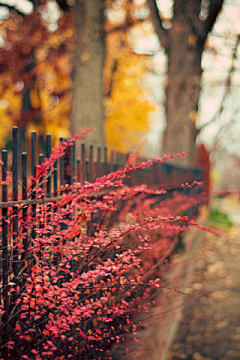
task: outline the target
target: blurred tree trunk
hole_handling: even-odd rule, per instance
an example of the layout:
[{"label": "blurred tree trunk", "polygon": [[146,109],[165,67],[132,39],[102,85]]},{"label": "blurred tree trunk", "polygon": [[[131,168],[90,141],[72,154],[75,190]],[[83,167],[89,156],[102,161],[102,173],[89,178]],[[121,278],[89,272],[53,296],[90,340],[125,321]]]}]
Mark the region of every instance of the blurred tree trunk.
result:
[{"label": "blurred tree trunk", "polygon": [[[203,9],[203,3],[199,0],[174,0],[174,16],[167,24],[161,19],[156,2],[155,0],[147,0],[150,10],[156,33],[158,36],[161,44],[165,49],[168,59],[168,77],[166,89],[166,128],[163,138],[162,151],[167,154],[171,152],[186,152],[189,156],[181,161],[183,165],[193,165],[195,160],[195,143],[197,132],[195,125],[198,113],[198,102],[200,87],[200,83],[202,71],[201,66],[201,59],[204,48],[205,41],[214,24],[218,14],[222,6],[223,0],[210,0]],[[202,18],[199,17],[201,12]]]},{"label": "blurred tree trunk", "polygon": [[25,67],[22,72],[22,76],[28,76],[28,79],[25,81],[23,94],[22,99],[21,114],[20,118],[18,122],[19,132],[19,158],[21,158],[21,152],[29,152],[29,143],[26,141],[27,137],[26,131],[29,124],[33,124],[37,130],[38,141],[39,149],[39,153],[45,153],[45,141],[44,137],[45,131],[45,127],[44,122],[42,116],[42,109],[41,102],[37,80],[34,70],[36,66],[34,51],[31,51],[29,62]]},{"label": "blurred tree trunk", "polygon": [[75,18],[76,40],[76,47],[74,57],[72,79],[73,88],[72,93],[72,103],[71,126],[72,133],[77,133],[79,128],[85,129],[90,127],[97,129],[86,136],[86,140],[88,144],[104,145],[104,131],[103,126],[104,118],[103,95],[102,81],[105,52],[104,37],[104,0],[76,0],[73,10]]},{"label": "blurred tree trunk", "polygon": [[193,164],[195,153],[195,142],[197,133],[195,127],[195,123],[197,118],[198,108],[198,100],[200,87],[200,83],[202,71],[201,66],[201,57],[203,49],[203,45],[198,43],[189,44],[188,39],[183,35],[184,30],[179,23],[177,30],[174,28],[169,31],[170,42],[168,50],[168,77],[166,89],[166,113],[167,123],[163,138],[162,151],[167,154],[173,152],[185,152],[189,155],[181,161],[185,164]]}]

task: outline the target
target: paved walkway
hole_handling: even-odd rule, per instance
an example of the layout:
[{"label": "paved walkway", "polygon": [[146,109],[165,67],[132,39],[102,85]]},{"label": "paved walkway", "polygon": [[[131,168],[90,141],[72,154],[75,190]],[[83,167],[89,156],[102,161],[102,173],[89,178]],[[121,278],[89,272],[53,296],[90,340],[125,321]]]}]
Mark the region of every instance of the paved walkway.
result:
[{"label": "paved walkway", "polygon": [[169,360],[240,360],[240,206],[230,204],[224,200],[221,204],[221,210],[229,213],[231,219],[236,225],[221,236],[217,236],[212,234],[208,234],[198,253],[198,259],[191,285],[192,292],[201,292],[201,295],[193,296],[189,296],[186,300],[181,322],[173,344],[167,358]]}]

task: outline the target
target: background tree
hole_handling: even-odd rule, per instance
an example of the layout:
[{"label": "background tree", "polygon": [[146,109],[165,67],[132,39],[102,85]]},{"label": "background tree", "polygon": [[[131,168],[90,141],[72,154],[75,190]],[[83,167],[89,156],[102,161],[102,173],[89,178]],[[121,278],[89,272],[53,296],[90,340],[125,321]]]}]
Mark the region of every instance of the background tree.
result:
[{"label": "background tree", "polygon": [[168,78],[166,88],[166,112],[167,122],[165,132],[163,138],[163,153],[184,151],[188,153],[188,157],[183,161],[189,165],[194,163],[195,153],[195,142],[197,134],[195,125],[198,113],[198,103],[202,70],[201,65],[201,59],[208,33],[211,31],[218,15],[222,7],[223,0],[198,1],[184,0],[175,0],[173,7],[173,16],[169,19],[164,19],[160,12],[156,0],[147,0],[156,33],[168,57]]},{"label": "background tree", "polygon": [[[96,0],[92,1],[78,0],[72,2],[63,0],[35,1],[24,1],[32,6],[32,10],[27,13],[16,3],[12,7],[8,5],[10,13],[0,25],[0,61],[1,65],[0,82],[1,93],[0,110],[3,126],[0,131],[0,143],[4,146],[6,134],[11,132],[11,125],[18,125],[28,137],[34,127],[43,138],[44,132],[51,132],[57,141],[61,135],[65,137],[79,128],[96,127],[96,131],[89,135],[89,143],[105,144],[119,150],[129,151],[144,144],[144,149],[140,152],[145,156],[158,156],[157,131],[157,124],[163,126],[164,107],[166,103],[167,126],[163,139],[163,152],[176,152],[184,150],[188,153],[188,164],[193,164],[195,139],[197,135],[196,122],[199,118],[198,103],[200,79],[206,79],[205,70],[202,78],[201,58],[203,53],[211,53],[218,58],[223,43],[227,43],[230,58],[230,48],[238,54],[236,39],[237,29],[219,34],[218,24],[212,32],[214,22],[222,6],[222,2],[175,2],[171,14],[166,15],[161,8],[164,3],[148,0]],[[167,56],[168,57],[168,79],[166,87],[166,100],[162,90],[165,76]],[[159,46],[152,22],[158,30],[161,45],[165,47],[166,57]],[[215,47],[218,36],[221,44]],[[236,78],[237,66],[232,77]],[[151,141],[153,152],[149,153]],[[231,80],[229,84],[230,91],[233,85]],[[208,128],[204,123],[204,134]],[[204,94],[201,102],[207,100]],[[224,15],[228,7],[224,6]],[[150,5],[151,13],[146,5]],[[151,44],[150,50],[145,49]],[[233,62],[238,60],[236,55]],[[232,8],[237,6],[232,3]]]},{"label": "background tree", "polygon": [[104,33],[104,0],[76,0],[73,8],[73,12],[75,19],[76,45],[74,57],[72,79],[72,104],[71,125],[72,133],[76,133],[78,128],[85,128],[89,127],[96,128],[95,132],[90,133],[87,140],[88,142],[100,145],[104,145],[104,119],[103,96],[103,70],[105,54]]},{"label": "background tree", "polygon": [[[24,73],[28,78],[24,84],[22,92],[22,120],[17,124],[25,132],[26,125],[30,122],[25,119],[35,119],[33,123],[40,124],[40,118],[33,115],[33,111],[37,110],[32,105],[30,93],[33,85],[39,94],[39,100],[41,100],[41,93],[35,83],[40,81],[44,88],[48,87],[47,94],[52,93],[53,105],[60,100],[56,88],[50,89],[54,84],[46,84],[50,77],[42,71],[44,66],[40,65],[40,79],[36,74],[38,70],[35,57],[40,53],[40,57],[46,68],[47,62],[53,69],[49,71],[62,79],[63,75],[69,75],[69,62],[73,63],[71,71],[72,91],[71,111],[66,115],[71,118],[71,131],[76,134],[78,128],[96,127],[96,131],[89,135],[88,141],[104,145],[104,131],[103,127],[104,117],[102,81],[103,66],[105,54],[104,37],[104,0],[94,0],[90,1],[82,0],[75,1],[72,7],[64,0],[55,1],[31,1],[27,4],[33,3],[32,10],[25,15],[24,8],[17,4],[13,6],[6,5],[10,10],[10,19],[16,17],[19,23],[14,27],[20,34],[21,40],[14,39],[13,44],[20,43],[21,47],[25,48],[25,63],[21,65],[22,69],[13,69],[19,80]],[[46,19],[47,8],[57,3],[61,11],[57,29],[49,29]],[[61,69],[61,59],[65,54],[69,55],[66,61],[67,74],[65,69]],[[65,95],[71,88],[70,84],[64,89]],[[12,57],[17,60],[15,45]],[[38,36],[34,44],[32,38],[37,32]],[[62,127],[66,129],[66,122],[62,121]],[[72,31],[72,39],[66,33]],[[63,95],[61,88],[60,93],[61,99]],[[40,114],[40,103],[38,109]],[[71,40],[75,42],[74,46]],[[70,107],[70,98],[68,102]],[[70,47],[68,43],[70,39]],[[49,116],[47,120],[49,124]]]},{"label": "background tree", "polygon": [[[137,15],[141,9],[141,5],[136,5],[133,0],[115,1],[106,1],[101,0],[89,1],[77,0],[71,7],[66,1],[32,2],[33,6],[29,14],[25,14],[22,8],[16,6],[10,9],[9,17],[2,25],[2,30],[9,29],[4,41],[11,44],[11,56],[13,60],[7,66],[11,66],[11,87],[18,83],[20,90],[18,96],[22,103],[19,109],[20,114],[11,119],[11,124],[18,125],[23,140],[34,127],[41,136],[50,131],[57,138],[68,135],[70,128],[72,133],[76,133],[79,128],[93,127],[97,130],[91,133],[86,140],[90,143],[102,145],[106,142],[108,146],[124,151],[131,151],[142,143],[148,128],[148,114],[154,110],[154,104],[149,101],[149,90],[143,84],[142,78],[145,71],[149,71],[150,56],[136,54],[129,39],[131,30],[145,19],[145,15]],[[108,12],[114,8],[125,14],[121,19]],[[3,49],[4,54],[2,64],[6,64],[10,49]],[[50,12],[58,13],[55,22],[51,23]],[[106,121],[104,111],[103,98],[105,97]],[[103,92],[103,69],[104,71],[104,95]],[[17,55],[25,50],[24,56]],[[105,36],[107,42],[105,47]]]}]

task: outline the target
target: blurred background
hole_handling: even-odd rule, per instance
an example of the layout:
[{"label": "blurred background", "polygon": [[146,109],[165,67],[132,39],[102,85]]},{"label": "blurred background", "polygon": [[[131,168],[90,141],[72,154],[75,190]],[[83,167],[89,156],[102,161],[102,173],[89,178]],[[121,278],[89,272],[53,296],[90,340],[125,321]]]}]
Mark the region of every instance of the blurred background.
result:
[{"label": "blurred background", "polygon": [[19,129],[20,151],[27,151],[30,140],[30,132],[36,129],[39,142],[39,151],[45,152],[45,134],[51,132],[55,145],[61,136],[66,137],[88,127],[96,128],[86,139],[89,144],[106,145],[110,148],[124,152],[133,152],[148,158],[171,152],[187,152],[189,156],[181,161],[183,166],[195,166],[204,154],[211,159],[211,175],[217,190],[240,190],[239,178],[240,168],[240,147],[239,143],[240,127],[239,117],[240,107],[240,0],[234,0],[91,0],[0,0],[0,148],[11,149],[12,126],[17,125]]}]

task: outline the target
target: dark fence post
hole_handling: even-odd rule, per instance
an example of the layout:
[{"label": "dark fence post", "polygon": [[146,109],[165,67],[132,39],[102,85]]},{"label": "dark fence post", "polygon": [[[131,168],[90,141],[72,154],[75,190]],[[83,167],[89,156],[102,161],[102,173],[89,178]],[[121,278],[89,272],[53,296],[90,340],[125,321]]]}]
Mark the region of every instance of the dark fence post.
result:
[{"label": "dark fence post", "polygon": [[81,161],[82,173],[81,171],[82,179],[81,178],[82,185],[86,180],[86,169],[85,154],[85,146],[83,142],[81,150]]},{"label": "dark fence post", "polygon": [[85,167],[86,181],[88,181],[89,183],[90,179],[89,164],[89,160],[85,160]]},{"label": "dark fence post", "polygon": [[[27,199],[27,154],[28,153],[24,152],[22,154],[22,199],[25,200]],[[23,224],[23,247],[24,251],[22,254],[22,261],[27,258],[28,242],[27,229],[25,225],[27,217],[27,206],[24,206],[22,210]]]},{"label": "dark fence post", "polygon": [[[7,221],[8,207],[3,207],[2,210],[2,277],[3,295],[2,293],[4,304],[4,309],[5,313],[3,315],[3,325],[4,327],[3,338],[4,342],[6,341],[6,337],[4,334],[8,332],[8,325],[5,325],[8,321],[9,309],[9,299],[8,295],[9,287],[8,283],[9,271],[8,247],[8,226]],[[7,184],[5,183],[7,179],[7,174],[8,158],[8,154],[7,150],[2,150],[2,160],[4,164],[2,167],[2,202],[7,202]]]},{"label": "dark fence post", "polygon": [[[47,158],[50,158],[51,154],[51,134],[47,133],[49,134],[46,134],[46,152]],[[51,198],[51,168],[48,169],[47,187],[47,198]],[[48,225],[51,221],[51,205],[49,205],[47,211],[47,223]]]},{"label": "dark fence post", "polygon": [[90,177],[89,175],[90,182],[93,182],[96,178],[95,172],[94,170],[94,166],[93,151],[93,145],[90,145],[90,154],[89,158],[90,164],[89,163],[90,168],[89,171]]},{"label": "dark fence post", "polygon": [[54,170],[53,179],[54,193],[55,198],[57,195],[58,179],[58,168],[57,161],[55,161],[54,164]]},{"label": "dark fence post", "polygon": [[[59,160],[60,160],[60,186],[63,185],[64,185],[64,159],[62,155]],[[60,137],[60,142],[64,141],[63,140],[63,137]],[[61,195],[63,192],[64,191],[61,191]]]},{"label": "dark fence post", "polygon": [[77,181],[80,182],[81,182],[81,160],[79,159],[77,159]]},{"label": "dark fence post", "polygon": [[96,175],[99,179],[102,175],[102,169],[101,164],[102,166],[101,153],[101,147],[99,146],[97,150],[97,162],[96,171]]},{"label": "dark fence post", "polygon": [[[31,198],[34,200],[36,199],[36,195],[34,191],[34,182],[36,178],[36,131],[32,131],[31,134],[31,174],[34,180],[32,180],[32,194]],[[36,219],[36,204],[32,204],[31,206],[32,212],[32,218],[34,222]],[[35,239],[36,235],[35,229],[35,225],[33,225],[32,234],[32,238]]]},{"label": "dark fence post", "polygon": [[103,168],[104,174],[105,176],[108,172],[108,156],[107,152],[108,150],[106,146],[104,148],[104,157]]},{"label": "dark fence post", "polygon": [[[44,211],[41,211],[41,214],[42,218],[40,220],[39,228],[42,229],[43,229],[44,225]],[[39,154],[39,165],[42,165],[44,161],[44,156],[43,154]],[[43,177],[41,176],[39,179],[39,183],[41,184],[40,186],[43,191],[45,187],[45,184],[43,183],[41,185],[42,180],[43,182]]]},{"label": "dark fence post", "polygon": [[[46,155],[48,159],[51,155],[51,134],[47,133],[49,134],[46,134],[46,153],[47,151]],[[46,193],[47,198],[50,198],[51,196],[51,173],[50,175],[51,170],[49,167],[48,171],[47,186],[47,195]]]},{"label": "dark fence post", "polygon": [[[42,165],[44,161],[44,155],[43,154],[39,154],[39,165]],[[43,180],[43,177],[40,177],[39,179],[39,183],[42,185],[40,186],[43,191],[45,186],[45,184],[40,182],[44,181]]]},{"label": "dark fence post", "polygon": [[76,170],[75,165],[76,149],[76,145],[74,141],[72,148],[71,164],[72,172],[72,183],[76,181]]},{"label": "dark fence post", "polygon": [[64,184],[72,184],[72,170],[73,172],[72,165],[72,151],[71,147],[67,147],[65,150],[64,161]]},{"label": "dark fence post", "polygon": [[[12,130],[13,140],[12,166],[12,172],[13,178],[12,183],[13,197],[13,201],[17,201],[18,199],[18,127],[14,126]],[[18,254],[19,256],[18,248],[15,243],[18,241],[18,207],[14,206],[13,209],[13,263],[13,270],[15,277],[17,277],[19,270],[19,263]]]}]

